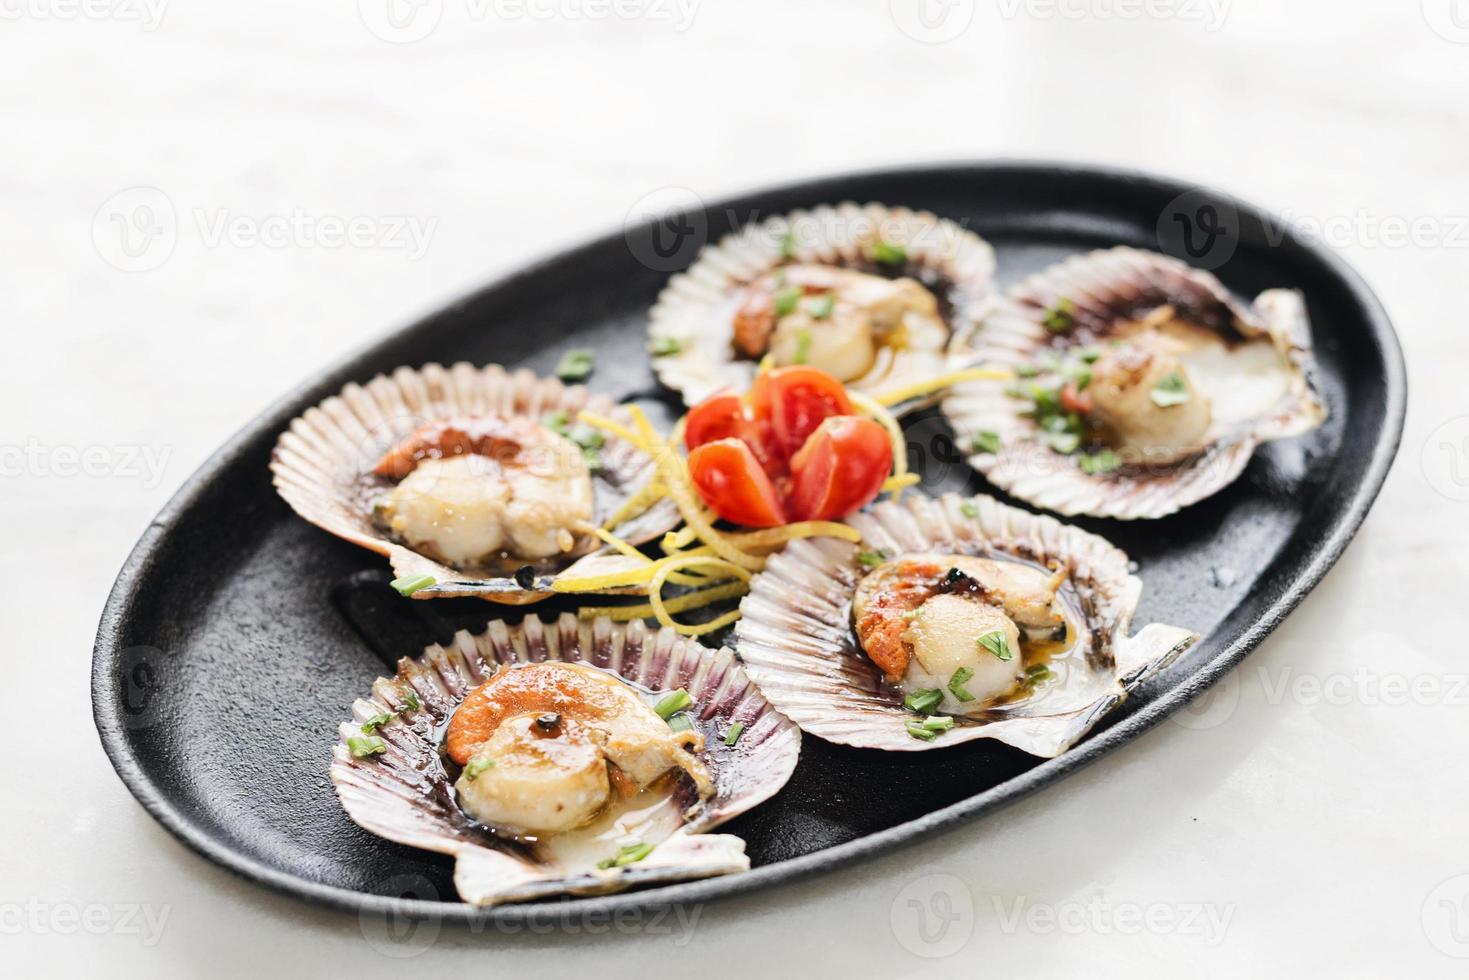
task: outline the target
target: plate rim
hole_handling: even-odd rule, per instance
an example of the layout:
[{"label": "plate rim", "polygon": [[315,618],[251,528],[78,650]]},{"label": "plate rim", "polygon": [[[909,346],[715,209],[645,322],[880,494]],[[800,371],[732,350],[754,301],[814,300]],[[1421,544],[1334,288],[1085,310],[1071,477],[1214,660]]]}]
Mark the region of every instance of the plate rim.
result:
[{"label": "plate rim", "polygon": [[901,824],[841,844],[732,875],[607,896],[481,908],[458,901],[395,897],[324,884],[282,871],[224,845],[199,828],[154,784],[128,742],[108,670],[122,653],[117,642],[141,580],[157,560],[164,532],[256,438],[281,431],[303,404],[315,404],[361,374],[361,367],[456,308],[540,274],[545,267],[605,248],[625,236],[628,225],[544,253],[415,317],[411,322],[349,352],[325,372],[292,388],[232,435],[191,474],[147,526],[120,569],[102,611],[93,648],[91,683],[93,717],[104,751],[125,786],[152,817],[197,855],[272,891],[363,917],[404,916],[414,920],[462,926],[530,928],[564,926],[633,909],[644,911],[706,903],[799,879],[926,839],[1033,794],[1137,738],[1201,694],[1241,662],[1321,582],[1355,536],[1382,487],[1402,440],[1407,400],[1406,368],[1399,340],[1382,303],[1355,269],[1333,250],[1304,239],[1288,220],[1209,185],[1132,168],[1039,159],[1000,158],[953,160],[850,170],[746,188],[703,203],[706,212],[737,211],[752,198],[817,194],[833,183],[884,179],[987,178],[1006,171],[1044,178],[1115,181],[1177,196],[1187,193],[1229,203],[1237,212],[1280,232],[1277,247],[1289,246],[1324,266],[1359,308],[1384,360],[1383,425],[1360,480],[1345,507],[1325,520],[1326,536],[1314,544],[1279,595],[1183,684],[1067,751],[997,786]]}]

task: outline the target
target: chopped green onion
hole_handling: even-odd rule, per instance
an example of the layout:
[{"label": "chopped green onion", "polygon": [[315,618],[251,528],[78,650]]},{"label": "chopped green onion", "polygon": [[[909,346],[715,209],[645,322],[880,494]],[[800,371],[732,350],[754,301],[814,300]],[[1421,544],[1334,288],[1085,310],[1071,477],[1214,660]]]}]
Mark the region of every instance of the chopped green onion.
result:
[{"label": "chopped green onion", "polygon": [[904,246],[883,241],[878,241],[870,248],[869,255],[874,261],[884,265],[893,266],[901,265],[907,261],[907,251]]},{"label": "chopped green onion", "polygon": [[564,436],[569,433],[570,419],[568,413],[564,411],[553,411],[542,415],[541,424],[552,431]]},{"label": "chopped green onion", "polygon": [[365,720],[361,725],[361,729],[364,734],[370,734],[376,729],[386,724],[392,720],[395,715],[389,712],[377,714]]},{"label": "chopped green onion", "polygon": [[998,453],[1002,446],[1002,438],[994,431],[981,431],[972,438],[970,445],[972,451],[978,453],[986,453],[991,454]]},{"label": "chopped green onion", "polygon": [[1061,298],[1051,307],[1046,310],[1042,322],[1046,329],[1059,333],[1070,329],[1074,324],[1073,305],[1069,299]]},{"label": "chopped green onion", "polygon": [[1152,389],[1149,396],[1152,402],[1159,407],[1170,407],[1186,403],[1190,398],[1187,382],[1181,373],[1174,371],[1159,380]]},{"label": "chopped green onion", "polygon": [[1077,433],[1066,432],[1046,433],[1041,440],[1054,451],[1063,455],[1068,455],[1075,452],[1080,447],[1080,437]]},{"label": "chopped green onion", "polygon": [[904,706],[908,709],[923,714],[928,714],[943,701],[943,692],[939,689],[925,689],[912,692],[904,700]]},{"label": "chopped green onion", "polygon": [[723,739],[723,743],[727,746],[735,746],[746,727],[744,723],[739,722],[735,722],[728,729]]},{"label": "chopped green onion", "polygon": [[1034,684],[1042,683],[1053,678],[1055,676],[1048,666],[1041,664],[1037,664],[1026,668],[1026,679],[1027,683]]},{"label": "chopped green onion", "polygon": [[1076,357],[1084,363],[1091,364],[1100,358],[1101,351],[1093,347],[1083,347],[1078,349],[1074,352]]},{"label": "chopped green onion", "polygon": [[926,741],[932,741],[937,737],[937,733],[924,727],[923,722],[909,721],[904,724],[907,731],[913,737]]},{"label": "chopped green onion", "polygon": [[1088,368],[1080,368],[1070,372],[1070,376],[1071,380],[1075,386],[1077,392],[1084,391],[1091,382],[1093,377],[1092,371]]},{"label": "chopped green onion", "polygon": [[859,563],[865,568],[873,568],[882,563],[887,556],[882,550],[862,551],[858,556]]},{"label": "chopped green onion", "polygon": [[1116,470],[1122,466],[1122,459],[1112,450],[1103,450],[1094,454],[1088,454],[1081,456],[1078,460],[1078,464],[1083,472],[1089,475],[1096,475],[1108,473]]},{"label": "chopped green onion", "polygon": [[692,719],[686,712],[678,712],[668,719],[668,723],[671,730],[675,732],[679,732],[692,730],[694,727]]},{"label": "chopped green onion", "polygon": [[788,259],[795,258],[797,246],[796,234],[792,231],[788,231],[782,236],[780,246],[780,253],[783,259]]},{"label": "chopped green onion", "polygon": [[422,706],[420,699],[415,692],[410,691],[405,694],[403,699],[406,710],[415,712],[420,710]]},{"label": "chopped green onion", "polygon": [[979,507],[972,501],[966,501],[960,505],[961,512],[966,518],[974,519],[979,516]]},{"label": "chopped green onion", "polygon": [[824,319],[830,317],[834,309],[835,297],[833,293],[827,293],[813,302],[808,307],[808,311],[814,319]]},{"label": "chopped green onion", "polygon": [[654,850],[654,845],[639,842],[629,845],[623,846],[617,855],[599,862],[597,866],[602,869],[622,867],[635,863],[644,859]]},{"label": "chopped green onion", "polygon": [[693,699],[686,689],[681,688],[666,695],[655,704],[654,709],[657,714],[666,721],[678,712],[693,703]]},{"label": "chopped green onion", "polygon": [[795,364],[804,364],[808,363],[812,340],[811,330],[802,328],[796,332],[796,350],[794,360]]},{"label": "chopped green onion", "polygon": [[651,352],[654,357],[670,356],[681,352],[683,348],[683,342],[677,338],[669,336],[661,336],[653,339],[651,346]]},{"label": "chopped green onion", "polygon": [[489,769],[495,767],[495,763],[493,759],[487,756],[481,756],[470,760],[463,770],[463,774],[468,780],[472,781]]},{"label": "chopped green onion", "polygon": [[431,575],[417,575],[397,578],[390,582],[390,586],[404,596],[410,596],[423,589],[434,585],[437,580]]},{"label": "chopped green onion", "polygon": [[980,647],[991,653],[1002,662],[1008,662],[1014,660],[1015,654],[1009,645],[1006,637],[1002,630],[994,630],[979,637],[977,641]]},{"label": "chopped green onion", "polygon": [[788,287],[777,291],[774,302],[774,312],[777,317],[782,317],[794,312],[803,293],[799,287]]},{"label": "chopped green onion", "polygon": [[354,735],[347,738],[347,745],[354,758],[364,758],[372,755],[386,752],[387,746],[386,742],[380,737],[372,735]]},{"label": "chopped green onion", "polygon": [[593,372],[595,365],[595,352],[589,349],[574,349],[563,355],[559,362],[555,372],[558,378],[564,381],[578,382],[586,380]]},{"label": "chopped green onion", "polygon": [[1037,376],[1042,373],[1042,368],[1035,365],[1026,364],[1018,366],[1014,370],[1016,375],[1021,378],[1032,378]]},{"label": "chopped green onion", "polygon": [[905,621],[911,622],[921,616],[923,607],[920,607],[900,613],[900,618]]},{"label": "chopped green onion", "polygon": [[919,723],[926,730],[937,733],[947,731],[951,729],[955,726],[955,722],[953,718],[949,716],[940,716],[936,715],[930,717]]},{"label": "chopped green onion", "polygon": [[952,675],[947,685],[948,690],[958,701],[965,702],[974,700],[974,696],[962,686],[975,676],[973,670],[968,667],[960,667]]}]

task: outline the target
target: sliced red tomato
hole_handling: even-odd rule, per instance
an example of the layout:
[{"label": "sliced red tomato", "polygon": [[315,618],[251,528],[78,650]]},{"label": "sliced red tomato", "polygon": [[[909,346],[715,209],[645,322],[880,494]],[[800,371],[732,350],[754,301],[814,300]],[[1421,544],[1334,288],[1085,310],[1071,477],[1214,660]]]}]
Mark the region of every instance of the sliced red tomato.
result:
[{"label": "sliced red tomato", "polygon": [[853,414],[852,405],[841,382],[830,375],[815,368],[797,365],[773,369],[757,377],[750,399],[751,407],[757,419],[768,421],[770,448],[783,460],[789,459],[799,451],[810,436],[827,417]]},{"label": "sliced red tomato", "polygon": [[791,479],[786,498],[786,511],[791,520],[833,520],[846,517],[876,497],[892,469],[892,442],[883,426],[869,418],[846,415],[829,417],[823,420],[801,449],[791,460]]},{"label": "sliced red tomato", "polygon": [[749,433],[752,420],[748,415],[748,410],[743,397],[733,393],[720,393],[707,398],[689,411],[685,424],[684,443],[690,451],[706,443],[725,438],[743,438]]},{"label": "sliced red tomato", "polygon": [[725,438],[702,444],[691,452],[688,459],[690,476],[701,497],[724,519],[749,527],[773,527],[788,523],[775,485],[760,464],[750,446],[737,438]]}]

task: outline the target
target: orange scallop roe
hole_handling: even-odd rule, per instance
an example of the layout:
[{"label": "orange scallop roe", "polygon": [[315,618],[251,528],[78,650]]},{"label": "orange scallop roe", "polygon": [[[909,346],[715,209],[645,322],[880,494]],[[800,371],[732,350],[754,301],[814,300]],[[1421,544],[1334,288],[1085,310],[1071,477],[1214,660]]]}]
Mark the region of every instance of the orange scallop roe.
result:
[{"label": "orange scallop roe", "polygon": [[505,720],[525,713],[552,713],[580,720],[597,719],[613,716],[621,709],[616,691],[607,685],[590,682],[584,672],[560,663],[547,662],[519,668],[504,669],[470,693],[453,715],[446,733],[447,754],[459,765],[467,764],[478,747],[488,740]]},{"label": "orange scallop roe", "polygon": [[938,564],[909,561],[898,567],[895,585],[875,593],[855,626],[859,640],[869,659],[881,669],[889,682],[898,683],[906,672],[911,656],[910,646],[902,639],[910,624],[902,615],[918,608],[937,591],[935,582],[943,570]]},{"label": "orange scallop roe", "polygon": [[424,459],[438,459],[472,454],[487,457],[503,463],[515,459],[527,443],[545,438],[538,426],[529,420],[492,417],[459,417],[434,421],[422,426],[398,442],[375,464],[374,474],[396,480],[404,478]]}]

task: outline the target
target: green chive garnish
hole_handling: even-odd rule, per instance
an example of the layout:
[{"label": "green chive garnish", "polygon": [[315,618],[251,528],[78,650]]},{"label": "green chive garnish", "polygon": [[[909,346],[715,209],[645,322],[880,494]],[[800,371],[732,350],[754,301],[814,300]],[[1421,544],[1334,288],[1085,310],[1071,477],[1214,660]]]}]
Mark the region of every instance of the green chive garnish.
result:
[{"label": "green chive garnish", "polygon": [[1026,668],[1026,677],[1027,683],[1034,684],[1039,684],[1051,679],[1055,676],[1048,666],[1041,664],[1037,664]]},{"label": "green chive garnish", "polygon": [[947,685],[949,691],[958,701],[965,702],[974,700],[974,696],[963,687],[974,675],[973,669],[966,667],[960,667],[954,672]]},{"label": "green chive garnish", "polygon": [[744,723],[739,722],[735,722],[728,729],[723,739],[723,743],[727,746],[735,746],[746,727]]},{"label": "green chive garnish", "polygon": [[380,737],[372,735],[354,735],[348,737],[347,744],[352,756],[358,759],[386,752],[387,746],[386,742]]},{"label": "green chive garnish", "polygon": [[923,607],[920,607],[900,613],[900,617],[902,620],[911,622],[921,616]]},{"label": "green chive garnish", "polygon": [[936,715],[930,717],[919,723],[926,730],[937,733],[947,731],[953,728],[955,724],[954,718],[947,716],[940,716]]},{"label": "green chive garnish", "polygon": [[873,568],[882,563],[886,556],[884,552],[880,550],[875,550],[871,551],[864,551],[858,555],[858,562],[865,568]]},{"label": "green chive garnish", "polygon": [[1170,407],[1186,403],[1190,398],[1187,382],[1181,373],[1174,371],[1159,380],[1152,389],[1149,396],[1152,402],[1159,407]]},{"label": "green chive garnish", "polygon": [[542,415],[541,424],[545,427],[558,434],[565,435],[569,432],[570,420],[568,413],[564,411],[554,411]]},{"label": "green chive garnish", "polygon": [[496,765],[492,758],[485,756],[471,759],[462,772],[468,780],[472,781],[484,772]]},{"label": "green chive garnish", "polygon": [[788,287],[777,291],[774,302],[774,312],[777,317],[782,317],[794,312],[802,295],[802,290],[798,287]]},{"label": "green chive garnish", "polygon": [[672,731],[677,732],[692,730],[694,727],[691,717],[685,712],[680,712],[673,715],[668,721],[669,726]]},{"label": "green chive garnish", "polygon": [[1094,454],[1088,454],[1081,456],[1078,460],[1078,464],[1082,471],[1090,475],[1096,475],[1108,473],[1119,469],[1122,464],[1121,458],[1114,452],[1110,450],[1103,450]]},{"label": "green chive garnish", "polygon": [[681,688],[666,695],[655,704],[654,709],[657,714],[666,721],[678,712],[692,704],[693,700],[686,689]]},{"label": "green chive garnish", "polygon": [[904,708],[923,714],[928,714],[943,701],[943,692],[939,689],[925,689],[912,692],[904,699]]},{"label": "green chive garnish", "polygon": [[1075,350],[1075,356],[1084,363],[1089,364],[1093,363],[1101,357],[1101,351],[1092,347],[1085,347]]},{"label": "green chive garnish", "polygon": [[972,438],[970,445],[972,452],[993,454],[999,452],[1002,447],[1002,441],[999,435],[992,431],[981,431]]},{"label": "green chive garnish", "polygon": [[1010,648],[1005,634],[999,630],[995,630],[978,637],[979,646],[991,653],[1000,661],[1009,662],[1015,658],[1015,652]]},{"label": "green chive garnish", "polygon": [[808,307],[808,311],[814,319],[824,319],[830,316],[834,310],[835,296],[831,293],[827,293],[813,302]]},{"label": "green chive garnish", "polygon": [[961,512],[966,518],[974,519],[979,516],[979,507],[972,501],[966,501],[960,505]]},{"label": "green chive garnish", "polygon": [[793,231],[788,231],[782,236],[780,246],[780,253],[783,259],[791,259],[795,257],[797,245],[796,236]]},{"label": "green chive garnish", "polygon": [[1080,447],[1080,435],[1072,432],[1046,433],[1042,438],[1046,445],[1056,452],[1064,455],[1068,455],[1075,452]]},{"label": "green chive garnish", "polygon": [[905,722],[905,728],[911,736],[926,741],[933,741],[937,736],[937,732],[928,729],[924,727],[923,723],[914,721]]},{"label": "green chive garnish", "polygon": [[651,346],[651,352],[654,357],[670,356],[682,352],[683,344],[678,338],[667,336],[661,336],[653,339]]},{"label": "green chive garnish", "polygon": [[371,734],[374,730],[391,721],[394,716],[394,713],[380,713],[369,718],[362,723],[361,729],[364,734]]},{"label": "green chive garnish", "polygon": [[804,364],[808,363],[812,340],[811,330],[802,328],[796,332],[796,350],[794,360],[796,364]]},{"label": "green chive garnish", "polygon": [[878,241],[871,248],[869,255],[873,260],[881,264],[891,266],[897,266],[907,262],[907,252],[904,246],[883,241]]},{"label": "green chive garnish", "polygon": [[1069,299],[1061,298],[1051,307],[1046,310],[1042,322],[1048,330],[1059,333],[1070,329],[1074,324],[1073,305]]},{"label": "green chive garnish", "polygon": [[589,349],[574,349],[563,355],[559,362],[555,372],[558,378],[564,381],[580,382],[586,379],[592,374],[595,367],[595,352]]},{"label": "green chive garnish", "polygon": [[419,698],[414,691],[410,691],[405,694],[403,699],[406,710],[415,712],[420,710],[422,706]]},{"label": "green chive garnish", "polygon": [[389,585],[406,598],[423,589],[434,585],[437,580],[431,575],[418,575],[401,577],[393,580]]},{"label": "green chive garnish", "polygon": [[1014,369],[1017,376],[1021,378],[1032,378],[1037,376],[1042,373],[1042,369],[1034,365],[1019,365]]},{"label": "green chive garnish", "polygon": [[607,869],[627,866],[642,860],[648,856],[654,849],[654,845],[639,842],[622,847],[616,856],[605,859],[597,864],[598,868]]}]

